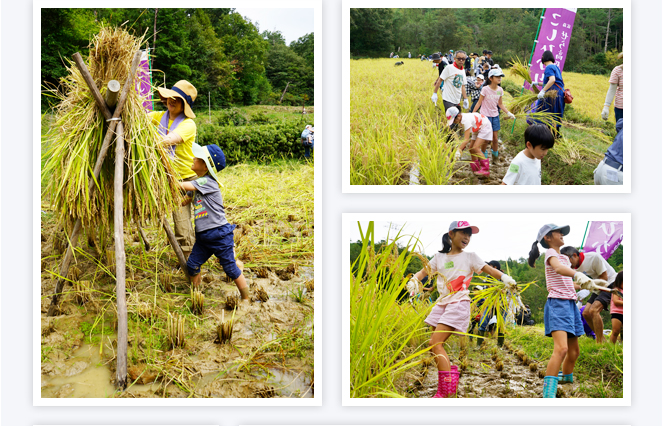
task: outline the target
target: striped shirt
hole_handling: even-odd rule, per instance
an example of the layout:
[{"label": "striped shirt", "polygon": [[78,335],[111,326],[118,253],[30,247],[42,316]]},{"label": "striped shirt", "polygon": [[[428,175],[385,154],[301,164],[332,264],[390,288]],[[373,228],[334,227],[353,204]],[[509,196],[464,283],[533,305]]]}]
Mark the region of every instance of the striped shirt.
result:
[{"label": "striped shirt", "polygon": [[553,268],[549,265],[548,260],[552,257],[556,257],[562,265],[571,268],[571,263],[568,257],[565,255],[557,253],[554,249],[550,248],[545,251],[545,276],[547,289],[549,293],[548,298],[572,300],[577,300],[577,296],[574,287],[572,277],[563,276],[555,272]]},{"label": "striped shirt", "polygon": [[623,109],[623,66],[617,66],[612,70],[611,75],[609,81],[610,84],[617,84],[617,89],[615,97],[615,101],[614,104],[615,108]]}]

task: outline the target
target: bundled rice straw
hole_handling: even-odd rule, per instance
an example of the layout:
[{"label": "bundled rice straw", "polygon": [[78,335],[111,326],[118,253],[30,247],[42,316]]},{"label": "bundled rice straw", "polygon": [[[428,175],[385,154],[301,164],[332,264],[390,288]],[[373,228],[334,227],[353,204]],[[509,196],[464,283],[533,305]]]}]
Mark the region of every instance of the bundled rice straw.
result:
[{"label": "bundled rice straw", "polygon": [[[510,111],[514,114],[518,114],[527,111],[531,105],[538,101],[538,94],[528,91],[526,91],[521,95],[513,98],[511,102],[508,106],[509,111]],[[545,92],[544,97],[549,98],[555,98],[557,95],[557,90],[552,89]]]},{"label": "bundled rice straw", "polygon": [[[530,285],[535,283],[534,281],[523,284],[517,284],[517,292],[509,291],[503,282],[490,276],[479,276],[478,279],[483,280],[480,282],[474,281],[473,284],[483,286],[484,290],[476,290],[472,291],[472,303],[471,301],[472,310],[476,310],[496,315],[497,319],[497,328],[501,331],[505,330],[505,318],[513,306],[525,309],[520,298],[520,294],[527,289]],[[481,299],[485,300],[479,308],[478,303]],[[507,275],[509,273],[507,267]]]},{"label": "bundled rice straw", "polygon": [[[94,100],[91,92],[77,67],[70,61],[68,67],[69,75],[61,80],[61,90],[49,90],[60,102],[56,109],[54,125],[46,136],[48,149],[43,154],[44,163],[41,180],[45,183],[44,195],[48,195],[60,222],[70,229],[79,217],[85,229],[97,228],[102,239],[111,232],[113,224],[113,202],[114,148],[110,148],[101,171],[96,190],[90,198],[88,190],[89,183],[93,176],[92,171],[105,134],[105,121]],[[164,150],[159,143],[161,138],[142,106],[143,100],[135,90],[130,90],[122,114],[126,144],[124,198],[125,220],[131,219],[143,221],[172,211],[181,201],[175,175]],[[108,82],[113,79],[123,85],[128,77],[133,57],[143,42],[143,38],[136,38],[121,28],[102,27],[94,39],[86,64],[103,97]]]},{"label": "bundled rice straw", "polygon": [[[511,67],[509,73],[516,77],[520,77],[531,85],[532,83],[530,72],[530,68],[528,63],[519,59],[519,57],[515,57],[507,65]],[[537,95],[539,90],[536,86],[531,86]]]}]

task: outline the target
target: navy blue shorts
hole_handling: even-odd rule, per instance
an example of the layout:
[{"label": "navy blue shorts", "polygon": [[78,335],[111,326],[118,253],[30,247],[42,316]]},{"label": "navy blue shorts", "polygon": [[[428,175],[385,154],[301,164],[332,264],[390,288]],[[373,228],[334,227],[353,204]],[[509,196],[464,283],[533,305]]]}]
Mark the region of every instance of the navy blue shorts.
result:
[{"label": "navy blue shorts", "polygon": [[544,315],[545,335],[551,337],[553,331],[566,331],[569,337],[579,337],[585,334],[583,326],[580,312],[574,300],[548,298],[544,308]]},{"label": "navy blue shorts", "polygon": [[233,232],[235,225],[226,224],[219,227],[200,232],[196,232],[196,240],[187,262],[187,268],[190,276],[194,276],[200,273],[201,267],[213,254],[217,257],[225,273],[233,280],[237,278],[242,274],[236,263],[234,253],[234,236]]}]

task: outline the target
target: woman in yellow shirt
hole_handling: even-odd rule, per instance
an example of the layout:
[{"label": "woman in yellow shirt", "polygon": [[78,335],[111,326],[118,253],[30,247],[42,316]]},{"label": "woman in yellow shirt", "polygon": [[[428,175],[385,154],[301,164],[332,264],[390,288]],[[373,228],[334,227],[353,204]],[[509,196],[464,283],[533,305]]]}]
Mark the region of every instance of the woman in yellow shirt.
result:
[{"label": "woman in yellow shirt", "polygon": [[[193,161],[192,145],[196,137],[196,125],[194,121],[195,115],[191,108],[197,96],[197,90],[192,84],[185,80],[179,80],[171,89],[163,88],[157,88],[159,96],[167,106],[167,111],[153,112],[149,113],[153,123],[159,127],[159,131],[163,137],[162,143],[167,149],[171,163],[180,181],[189,181],[196,178],[196,174],[191,168]],[[173,212],[173,217],[176,237],[187,259],[195,241],[195,234],[191,222],[191,205],[186,205]]]}]

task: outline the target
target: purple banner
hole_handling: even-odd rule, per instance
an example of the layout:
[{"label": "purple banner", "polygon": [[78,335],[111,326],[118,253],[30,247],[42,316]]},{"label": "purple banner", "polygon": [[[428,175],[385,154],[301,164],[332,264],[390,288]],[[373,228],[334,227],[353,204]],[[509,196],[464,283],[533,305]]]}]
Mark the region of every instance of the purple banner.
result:
[{"label": "purple banner", "polygon": [[[547,8],[545,12],[532,58],[530,66],[530,75],[534,84],[542,85],[545,67],[541,61],[542,55],[544,51],[551,51],[555,57],[555,64],[563,71],[569,44],[577,9],[551,8]],[[524,86],[527,90],[531,90],[529,85],[526,81]]]},{"label": "purple banner", "polygon": [[138,78],[136,84],[136,90],[140,96],[144,97],[143,107],[148,111],[153,111],[153,106],[151,92],[151,72],[149,64],[149,50],[143,50],[138,70]]},{"label": "purple banner", "polygon": [[623,239],[623,222],[620,221],[616,222],[591,222],[585,242],[584,252],[596,252],[602,255],[606,260],[611,256]]}]

